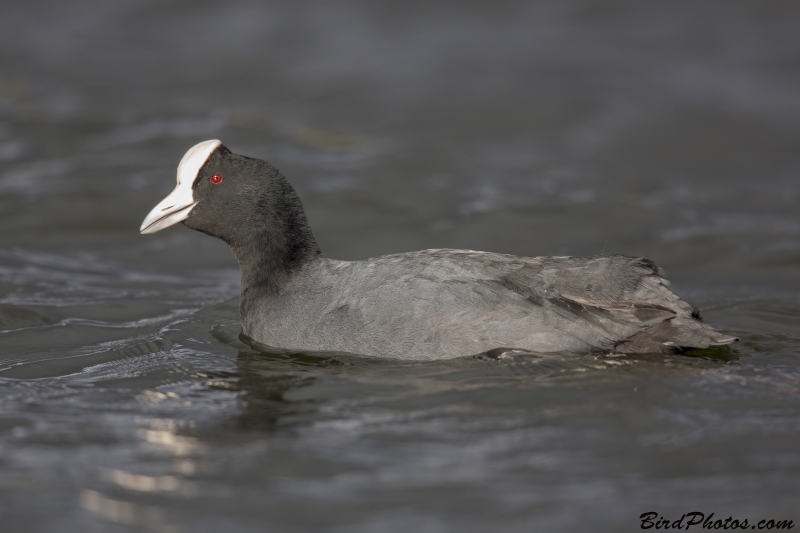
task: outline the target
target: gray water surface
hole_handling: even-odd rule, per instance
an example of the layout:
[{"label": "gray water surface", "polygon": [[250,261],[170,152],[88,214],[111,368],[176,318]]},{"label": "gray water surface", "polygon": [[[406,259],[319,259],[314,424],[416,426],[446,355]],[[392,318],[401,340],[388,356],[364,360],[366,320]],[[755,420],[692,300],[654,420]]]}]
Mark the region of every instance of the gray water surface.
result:
[{"label": "gray water surface", "polygon": [[[0,9],[0,525],[1,532],[157,531],[170,533],[236,531],[427,532],[639,531],[639,515],[651,510],[673,520],[694,511],[742,520],[800,520],[800,44],[800,4],[788,1],[599,2],[570,0],[430,3],[423,2],[73,1],[4,1]],[[439,246],[528,255],[620,253],[649,256],[665,269],[677,293],[699,307],[707,322],[742,339],[732,350],[681,356],[468,358],[421,364],[261,350],[238,336],[238,269],[225,244],[180,226],[147,237],[137,234],[142,218],[174,187],[175,169],[186,148],[217,137],[236,152],[272,161],[298,189],[324,254],[345,260]]]}]

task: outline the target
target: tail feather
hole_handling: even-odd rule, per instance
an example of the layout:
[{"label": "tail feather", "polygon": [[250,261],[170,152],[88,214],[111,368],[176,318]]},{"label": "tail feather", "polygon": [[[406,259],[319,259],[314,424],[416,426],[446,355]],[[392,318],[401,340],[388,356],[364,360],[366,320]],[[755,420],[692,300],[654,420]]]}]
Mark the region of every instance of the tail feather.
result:
[{"label": "tail feather", "polygon": [[728,345],[740,339],[718,332],[709,326],[691,317],[678,316],[669,320],[663,321],[645,330],[616,345],[615,352],[624,354],[635,353],[671,353],[693,348],[701,349],[716,346]]}]

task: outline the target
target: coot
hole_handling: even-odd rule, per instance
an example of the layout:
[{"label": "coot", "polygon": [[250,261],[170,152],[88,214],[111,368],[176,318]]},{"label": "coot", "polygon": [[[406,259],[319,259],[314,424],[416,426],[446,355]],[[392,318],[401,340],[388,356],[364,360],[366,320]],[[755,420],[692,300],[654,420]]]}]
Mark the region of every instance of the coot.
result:
[{"label": "coot", "polygon": [[140,233],[151,234],[177,223],[224,240],[236,255],[241,271],[240,311],[243,333],[260,342],[275,347],[316,351],[334,351],[407,360],[429,360],[474,355],[502,348],[558,354],[671,352],[729,344],[737,340],[704,324],[696,311],[670,291],[662,270],[648,259],[616,255],[581,257],[527,257],[463,250],[439,249],[397,254],[353,262],[324,258],[313,236],[297,194],[280,172],[268,162],[235,154],[215,139],[192,146],[177,167],[177,187],[145,217]]}]

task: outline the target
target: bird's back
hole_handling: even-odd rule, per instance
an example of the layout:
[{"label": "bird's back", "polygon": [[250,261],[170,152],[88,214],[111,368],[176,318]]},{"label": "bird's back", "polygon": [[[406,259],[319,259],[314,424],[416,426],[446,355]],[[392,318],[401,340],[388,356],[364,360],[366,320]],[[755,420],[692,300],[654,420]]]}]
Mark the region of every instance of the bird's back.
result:
[{"label": "bird's back", "polygon": [[441,359],[477,354],[497,348],[517,348],[540,353],[639,352],[667,351],[685,347],[705,347],[735,340],[711,329],[694,316],[692,307],[671,292],[661,270],[649,260],[615,255],[584,257],[524,257],[460,250],[430,250],[385,256],[354,263],[320,258],[299,272],[277,293],[250,302],[242,308],[244,333],[268,345],[311,350],[337,351],[414,360]]}]

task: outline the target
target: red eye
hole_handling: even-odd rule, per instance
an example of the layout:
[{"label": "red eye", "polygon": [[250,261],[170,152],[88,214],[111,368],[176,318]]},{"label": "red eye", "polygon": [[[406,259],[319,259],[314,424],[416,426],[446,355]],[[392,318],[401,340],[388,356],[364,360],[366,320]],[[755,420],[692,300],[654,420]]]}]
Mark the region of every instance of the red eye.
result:
[{"label": "red eye", "polygon": [[219,184],[220,183],[223,181],[223,177],[220,175],[213,175],[210,177],[210,181],[215,184]]}]

